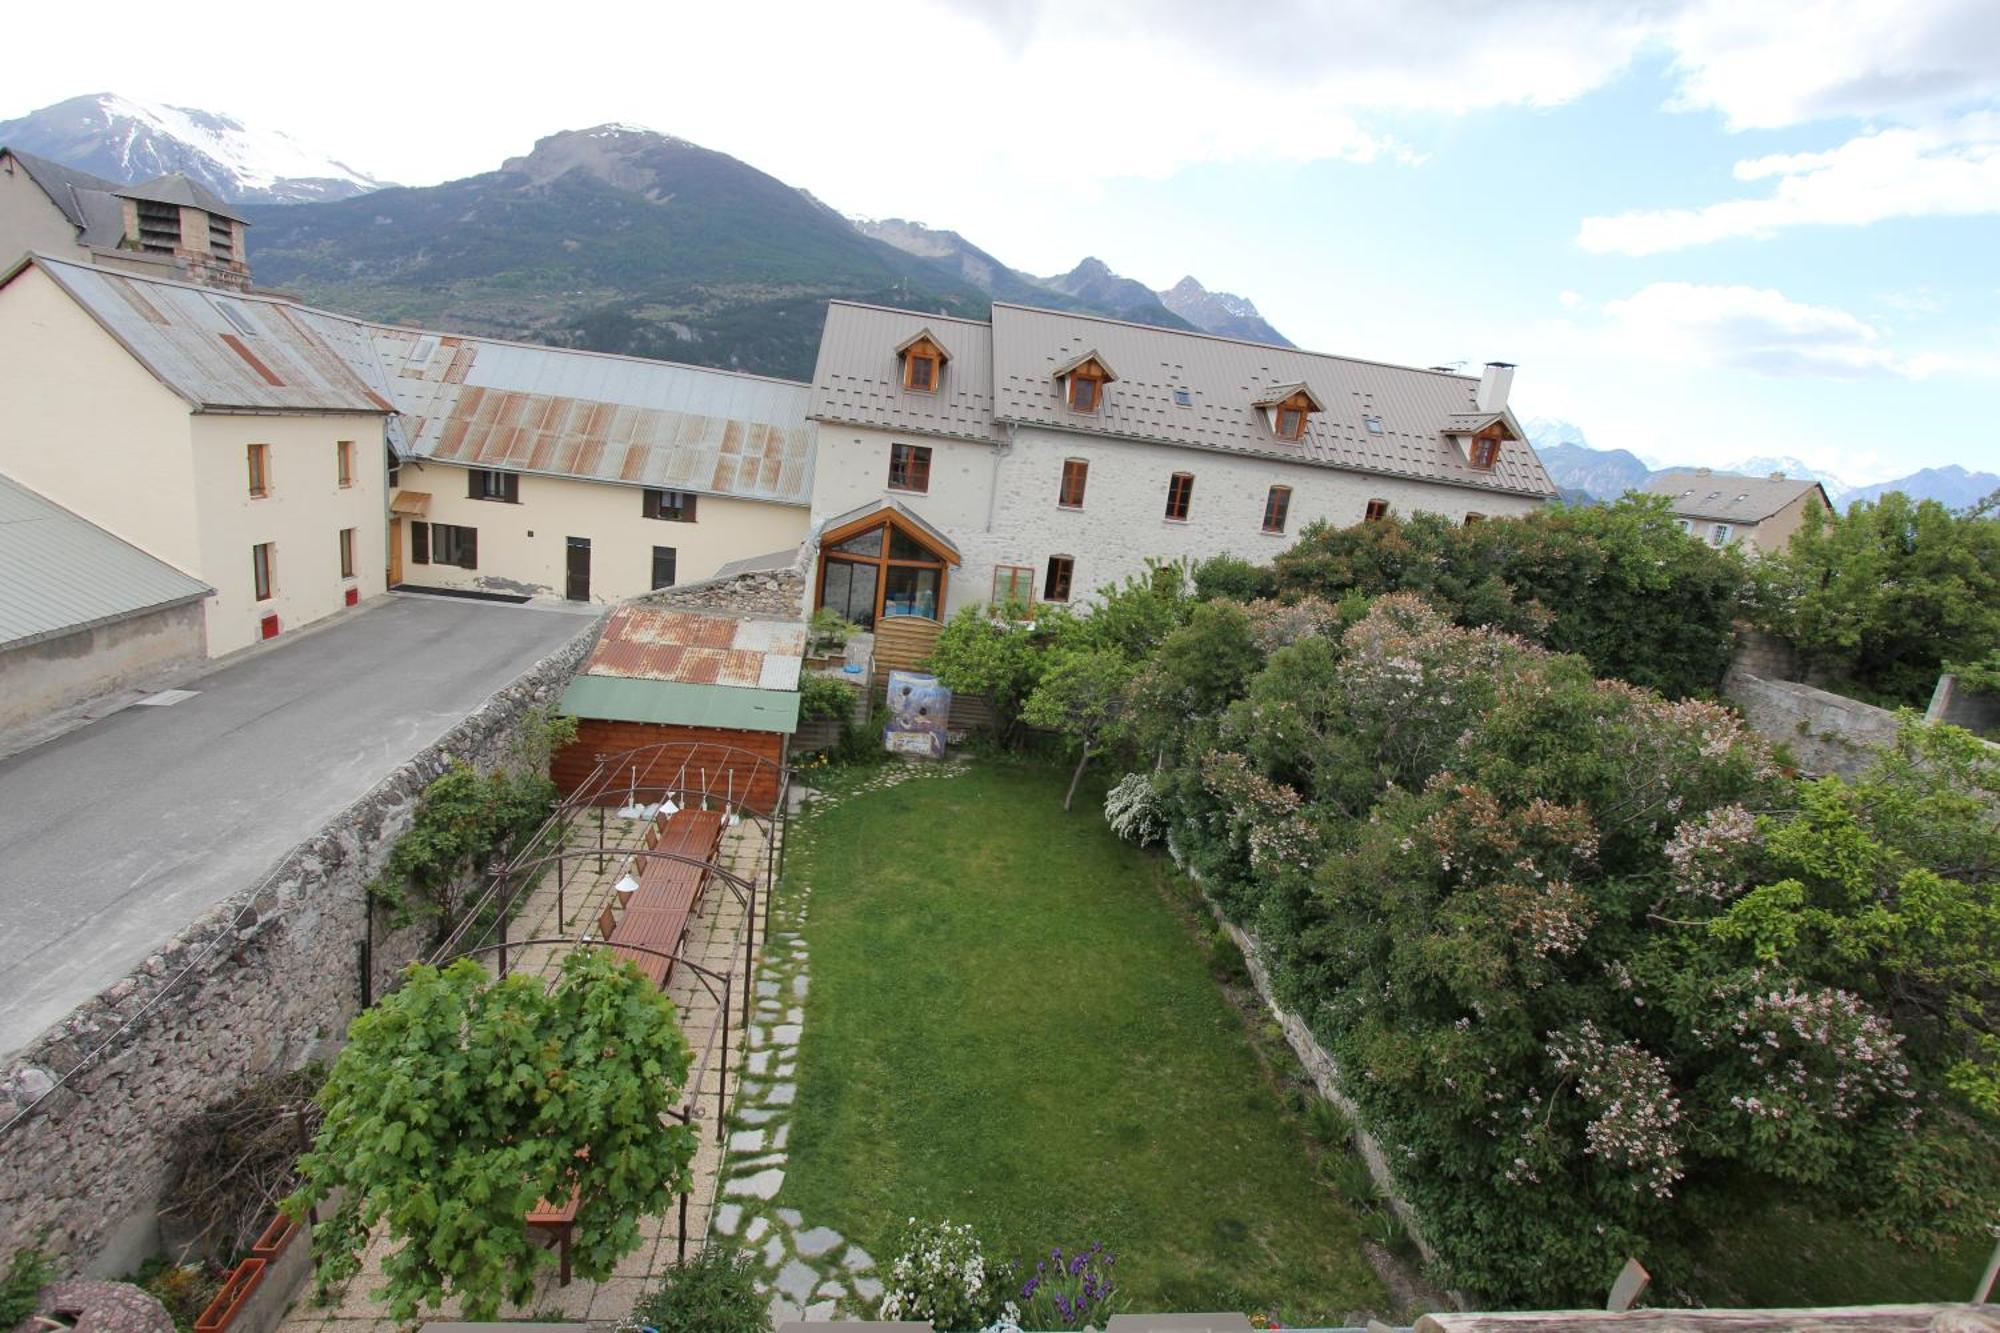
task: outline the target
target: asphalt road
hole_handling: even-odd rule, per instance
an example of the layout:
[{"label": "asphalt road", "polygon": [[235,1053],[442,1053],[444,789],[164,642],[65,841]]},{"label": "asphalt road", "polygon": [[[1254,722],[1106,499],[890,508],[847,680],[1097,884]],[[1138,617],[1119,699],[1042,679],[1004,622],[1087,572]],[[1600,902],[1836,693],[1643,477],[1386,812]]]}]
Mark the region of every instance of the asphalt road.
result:
[{"label": "asphalt road", "polygon": [[334,625],[271,645],[184,684],[198,694],[170,707],[130,707],[0,762],[0,1057],[17,1051],[87,998],[118,980],[203,911],[268,874],[297,844],[589,622],[570,610],[391,596]]}]

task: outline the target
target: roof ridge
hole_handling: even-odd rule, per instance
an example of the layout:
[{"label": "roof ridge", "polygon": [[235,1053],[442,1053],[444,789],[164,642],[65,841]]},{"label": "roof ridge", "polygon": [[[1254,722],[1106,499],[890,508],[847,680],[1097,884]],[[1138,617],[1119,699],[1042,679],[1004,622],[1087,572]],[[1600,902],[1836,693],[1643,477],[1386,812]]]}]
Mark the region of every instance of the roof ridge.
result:
[{"label": "roof ridge", "polygon": [[1424,367],[1273,344],[1218,334],[1198,329],[1180,329],[1072,310],[1063,310],[1014,302],[995,300],[990,303],[996,310],[1002,308],[1060,317],[1074,318],[1155,333],[1194,338],[1319,359],[1340,361],[1455,379],[1476,383],[1479,376]]},{"label": "roof ridge", "polygon": [[991,319],[982,320],[948,314],[917,311],[874,303],[837,298],[828,298],[828,306],[843,306],[849,308],[871,310],[922,319],[940,319],[976,327],[992,328]]}]

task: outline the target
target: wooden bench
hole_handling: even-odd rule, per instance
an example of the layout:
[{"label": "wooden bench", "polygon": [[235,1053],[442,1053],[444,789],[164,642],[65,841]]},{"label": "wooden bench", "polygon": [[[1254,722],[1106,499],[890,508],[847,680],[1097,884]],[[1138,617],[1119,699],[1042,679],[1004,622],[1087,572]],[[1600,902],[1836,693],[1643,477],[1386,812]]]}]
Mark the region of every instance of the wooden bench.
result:
[{"label": "wooden bench", "polygon": [[[550,1204],[543,1198],[527,1213],[525,1221],[530,1233],[545,1233],[558,1250],[560,1269],[560,1285],[567,1286],[572,1278],[571,1254],[576,1216],[580,1202],[580,1186],[572,1188],[565,1203],[559,1206]],[[588,1158],[588,1147],[577,1150],[576,1157]]]},{"label": "wooden bench", "polygon": [[708,866],[720,845],[725,821],[721,812],[688,810],[657,817],[647,832],[648,850],[682,855],[697,863],[660,856],[642,857],[637,888],[614,924],[608,902],[599,922],[616,956],[631,960],[658,985],[664,987],[671,974],[672,960],[658,955],[679,953],[699,904],[709,876]]}]

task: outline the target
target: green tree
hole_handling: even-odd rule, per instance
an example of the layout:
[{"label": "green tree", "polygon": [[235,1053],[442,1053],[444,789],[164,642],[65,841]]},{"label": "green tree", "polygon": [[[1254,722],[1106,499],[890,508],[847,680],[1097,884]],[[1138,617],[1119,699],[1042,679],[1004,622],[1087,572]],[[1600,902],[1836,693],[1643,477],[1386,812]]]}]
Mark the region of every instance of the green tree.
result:
[{"label": "green tree", "polygon": [[1022,718],[1030,725],[1060,732],[1076,746],[1079,756],[1063,801],[1065,811],[1070,810],[1090,757],[1103,747],[1106,736],[1121,721],[1134,668],[1126,657],[1104,648],[1058,652],[1026,702]]},{"label": "green tree", "polygon": [[1019,739],[1022,707],[1046,669],[1045,643],[1067,631],[1070,617],[1058,608],[1042,608],[1034,621],[997,617],[990,607],[977,604],[962,608],[947,621],[926,664],[944,686],[954,691],[986,695],[1001,723],[1003,741],[1011,744]]},{"label": "green tree", "polygon": [[526,1303],[551,1254],[528,1237],[522,1221],[539,1200],[579,1199],[572,1248],[573,1267],[585,1280],[602,1281],[640,1243],[639,1219],[664,1212],[688,1182],[696,1130],[672,1121],[691,1061],[672,1003],[634,968],[598,949],[570,954],[553,989],[541,977],[517,974],[496,981],[469,958],[440,969],[414,965],[399,990],[356,1018],[319,1100],[324,1126],[299,1167],[305,1184],[284,1205],[295,1218],[339,1194],[338,1208],[315,1231],[315,1259],[323,1283],[351,1279],[372,1232],[382,1227],[393,1247],[382,1263],[390,1314],[402,1323],[456,1295],[468,1320],[490,1320],[503,1302]]},{"label": "green tree", "polygon": [[1975,662],[2000,648],[2000,519],[1977,509],[1958,515],[1933,500],[1914,502],[1901,492],[1890,492],[1874,503],[1857,502],[1842,516],[1811,510],[1787,549],[1764,560],[1757,568],[1760,624],[1793,644],[1809,677],[1879,703],[1924,706],[1945,663]]}]

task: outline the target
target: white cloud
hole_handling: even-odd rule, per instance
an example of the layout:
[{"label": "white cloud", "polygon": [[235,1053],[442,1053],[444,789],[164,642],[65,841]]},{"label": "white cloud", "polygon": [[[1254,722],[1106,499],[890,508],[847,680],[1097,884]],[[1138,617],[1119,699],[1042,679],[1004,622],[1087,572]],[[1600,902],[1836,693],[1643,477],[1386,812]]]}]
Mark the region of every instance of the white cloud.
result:
[{"label": "white cloud", "polygon": [[1934,127],[1885,129],[1863,134],[1825,152],[1765,156],[1737,162],[1734,173],[1741,182],[1774,181],[1769,194],[1691,208],[1645,211],[1584,218],[1579,230],[1578,243],[1589,252],[1644,255],[1729,239],[1768,238],[1788,228],[1812,225],[1861,225],[1896,218],[2000,213],[2000,115],[1983,111]]},{"label": "white cloud", "polygon": [[1884,118],[1912,124],[2000,97],[2000,7],[1987,0],[1797,0],[1783,4],[1762,0],[1695,0],[1665,17],[1660,36],[1674,52],[1680,84],[1675,107],[1718,110],[1732,129],[1771,129],[1840,117]]},{"label": "white cloud", "polygon": [[1774,289],[1664,282],[1650,285],[1630,297],[1608,303],[1604,310],[1630,359],[1701,368],[1739,369],[1767,377],[1852,379],[1879,376],[1918,378],[1952,367],[1943,357],[1901,355],[1887,346],[1878,330],[1850,313],[1833,307],[1797,303]]}]

